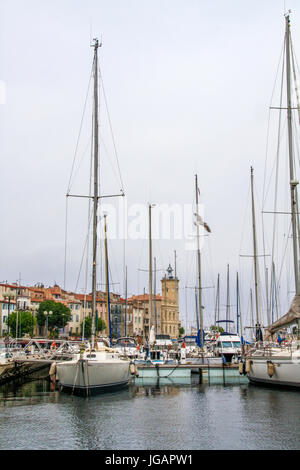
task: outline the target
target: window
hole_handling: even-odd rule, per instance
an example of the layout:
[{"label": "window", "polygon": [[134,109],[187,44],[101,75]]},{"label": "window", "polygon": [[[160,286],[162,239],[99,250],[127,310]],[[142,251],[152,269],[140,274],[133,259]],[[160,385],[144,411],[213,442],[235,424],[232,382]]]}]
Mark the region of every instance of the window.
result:
[{"label": "window", "polygon": [[79,322],[79,315],[76,315],[76,322]]},{"label": "window", "polygon": [[222,341],[222,343],[221,343],[223,348],[230,348],[232,347],[232,343],[228,341],[229,342]]}]

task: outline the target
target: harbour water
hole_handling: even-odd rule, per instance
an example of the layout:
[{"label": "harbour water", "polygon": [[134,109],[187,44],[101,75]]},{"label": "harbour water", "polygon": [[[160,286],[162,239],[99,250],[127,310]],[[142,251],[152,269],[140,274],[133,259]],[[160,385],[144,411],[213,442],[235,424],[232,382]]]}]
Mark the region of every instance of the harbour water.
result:
[{"label": "harbour water", "polygon": [[51,450],[69,449],[136,450],[142,449],[159,450],[236,450],[240,449],[249,450],[292,450],[300,448],[300,391],[272,389],[254,386],[238,380],[229,384],[199,384],[199,376],[192,376],[191,380],[184,383],[177,383],[168,379],[138,381],[120,392],[103,394],[88,398],[75,397],[59,392],[46,380],[34,381],[18,386],[13,385],[0,387],[0,450],[38,449]]}]

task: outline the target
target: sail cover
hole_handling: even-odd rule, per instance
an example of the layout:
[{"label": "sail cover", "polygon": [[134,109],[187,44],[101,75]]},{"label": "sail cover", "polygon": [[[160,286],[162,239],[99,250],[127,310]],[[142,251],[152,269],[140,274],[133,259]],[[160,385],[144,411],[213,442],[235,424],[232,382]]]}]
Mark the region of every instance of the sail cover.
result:
[{"label": "sail cover", "polygon": [[296,295],[293,300],[290,307],[289,311],[282,317],[268,327],[267,329],[270,334],[272,334],[277,330],[283,327],[296,322],[298,320],[300,320],[300,295]]}]

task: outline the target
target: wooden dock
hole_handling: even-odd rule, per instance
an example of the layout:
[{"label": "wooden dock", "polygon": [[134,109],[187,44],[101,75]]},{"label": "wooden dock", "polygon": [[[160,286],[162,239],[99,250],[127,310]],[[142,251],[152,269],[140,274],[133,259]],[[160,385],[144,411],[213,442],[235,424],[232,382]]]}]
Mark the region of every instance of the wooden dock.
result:
[{"label": "wooden dock", "polygon": [[0,363],[0,385],[27,378],[33,374],[35,374],[40,371],[46,371],[41,374],[43,378],[48,376],[50,367],[52,363],[59,361],[64,360],[71,358],[71,356],[64,356],[53,358],[47,358],[41,355],[40,357],[36,355],[35,357],[17,357],[9,358],[6,362]]},{"label": "wooden dock", "polygon": [[176,380],[178,381],[183,380],[189,380],[192,374],[199,374],[199,383],[209,382],[210,383],[221,383],[225,384],[231,382],[247,382],[248,378],[244,375],[239,373],[239,364],[223,364],[222,362],[216,363],[211,363],[207,362],[205,363],[199,363],[193,364],[189,363],[183,364],[162,364],[158,363],[154,364],[141,363],[137,364],[137,377],[141,380],[145,379],[150,380],[163,379]]}]

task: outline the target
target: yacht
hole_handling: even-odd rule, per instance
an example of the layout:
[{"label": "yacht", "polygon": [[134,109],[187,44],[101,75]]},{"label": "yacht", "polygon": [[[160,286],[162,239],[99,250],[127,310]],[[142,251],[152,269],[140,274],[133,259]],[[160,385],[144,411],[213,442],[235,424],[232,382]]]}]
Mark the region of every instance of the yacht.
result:
[{"label": "yacht", "polygon": [[[292,234],[295,296],[287,313],[266,328],[266,334],[264,338],[258,338],[255,348],[248,353],[245,366],[245,370],[251,383],[275,386],[290,386],[300,388],[300,284],[299,261],[299,251],[298,240],[299,236],[298,215],[299,211],[298,206],[297,186],[298,182],[295,176],[294,161],[295,157],[294,152],[293,124],[292,119],[292,95],[291,91],[292,87],[291,72],[294,62],[294,55],[291,39],[289,14],[285,14],[285,61],[287,100],[287,118],[289,169],[289,179],[288,184],[290,192],[290,207]],[[294,338],[287,344],[282,345],[274,343],[273,339],[278,332],[284,328],[294,325],[293,330]],[[297,91],[296,79],[294,85]]]},{"label": "yacht", "polygon": [[98,153],[99,149],[98,94],[98,79],[99,75],[98,60],[98,49],[101,45],[97,39],[94,39],[93,79],[94,79],[93,139],[94,181],[93,208],[93,249],[92,272],[92,321],[91,342],[90,347],[86,348],[83,347],[79,353],[75,353],[70,361],[63,361],[56,364],[56,371],[61,390],[71,391],[76,394],[84,394],[88,395],[96,392],[114,389],[128,385],[130,374],[130,360],[120,358],[119,352],[111,348],[111,339],[112,337],[111,328],[109,290],[109,271],[107,249],[107,236],[106,215],[104,215],[105,243],[106,292],[106,303],[107,309],[106,328],[109,333],[110,342],[106,344],[104,341],[98,343],[96,336],[96,288],[97,284],[96,277],[97,255],[97,235],[99,192],[98,172],[99,168]]},{"label": "yacht", "polygon": [[133,359],[137,358],[140,355],[139,350],[137,347],[137,344],[135,339],[131,337],[119,337],[114,347],[119,353],[120,355]]},{"label": "yacht", "polygon": [[242,349],[241,340],[240,336],[236,334],[223,332],[217,338],[215,343],[213,347],[214,355],[217,357],[222,357],[226,363],[238,362],[241,356]]},{"label": "yacht", "polygon": [[59,382],[60,391],[65,391],[81,395],[86,395],[93,394],[98,392],[107,391],[123,387],[128,385],[129,377],[129,361],[120,358],[119,352],[103,342],[103,339],[100,343],[96,342],[96,347],[90,347],[73,356],[72,360],[68,361],[63,361],[56,364],[56,370]]},{"label": "yacht", "polygon": [[[251,383],[277,386],[300,387],[300,339],[291,337],[289,341],[280,344],[277,342],[265,341],[257,344],[255,348],[248,353],[246,361],[246,370],[248,378]],[[294,323],[298,323],[298,337],[299,335],[300,309],[300,296],[296,295],[288,313],[268,328],[268,335],[274,335],[285,326],[290,325]]]}]

